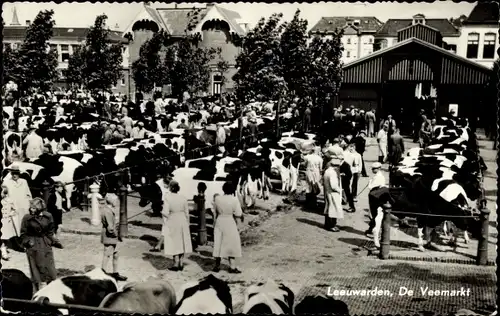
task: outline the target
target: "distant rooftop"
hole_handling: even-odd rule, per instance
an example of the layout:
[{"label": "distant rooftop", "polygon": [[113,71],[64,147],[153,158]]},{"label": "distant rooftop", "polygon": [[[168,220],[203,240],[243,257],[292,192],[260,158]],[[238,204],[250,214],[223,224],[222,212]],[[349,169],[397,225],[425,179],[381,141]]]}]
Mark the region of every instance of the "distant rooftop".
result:
[{"label": "distant rooftop", "polygon": [[[73,27],[75,28],[63,27],[53,27],[53,33],[52,40],[67,40],[84,41],[88,32],[89,28],[81,28]],[[24,40],[26,32],[28,26],[16,26],[4,25],[3,36],[4,40]],[[116,31],[111,30],[109,35],[112,42],[120,42],[124,43],[128,42],[122,37],[122,32]]]}]

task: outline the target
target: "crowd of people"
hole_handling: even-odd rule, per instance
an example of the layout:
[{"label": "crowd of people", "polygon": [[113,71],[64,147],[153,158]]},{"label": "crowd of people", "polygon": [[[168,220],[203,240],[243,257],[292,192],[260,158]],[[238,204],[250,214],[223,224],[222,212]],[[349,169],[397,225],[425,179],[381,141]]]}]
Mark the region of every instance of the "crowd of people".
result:
[{"label": "crowd of people", "polygon": [[[346,212],[356,212],[359,177],[368,177],[364,159],[367,137],[376,139],[379,153],[378,161],[371,166],[373,175],[368,184],[369,190],[388,185],[381,171],[382,163],[397,164],[405,150],[402,137],[391,114],[382,120],[377,120],[375,110],[371,109],[366,112],[353,106],[345,109],[341,106],[334,111],[333,120],[320,127],[312,122],[312,103],[306,103],[304,111],[300,113],[297,99],[291,99],[284,109],[290,113],[296,130],[318,133],[322,141],[303,155],[306,177],[306,202],[309,207],[316,208],[318,195],[323,192],[324,198],[325,230],[338,231],[337,220],[344,218],[343,204],[348,206]],[[40,198],[33,199],[27,182],[19,177],[19,170],[13,167],[11,171],[12,178],[2,183],[2,260],[9,260],[8,241],[12,237],[17,238],[18,244],[26,250],[34,282],[39,289],[56,277],[52,247],[63,248],[57,236],[58,227],[62,224],[62,214],[68,212],[62,191],[64,183],[56,183],[55,189],[51,194],[48,205]],[[116,144],[127,138],[144,139],[151,133],[157,132],[153,125],[154,117],[168,112],[175,108],[188,111],[206,109],[224,119],[239,117],[234,101],[229,95],[221,99],[179,103],[159,97],[154,101],[134,103],[112,98],[105,102],[99,117],[100,124],[94,137],[89,131],[87,142],[88,148],[98,148],[103,145]],[[163,245],[165,255],[174,257],[174,265],[169,270],[182,272],[184,256],[192,251],[189,227],[189,211],[187,199],[179,194],[179,184],[167,175],[161,175],[160,182],[163,203],[162,212],[163,222],[160,241],[153,251],[159,251]],[[229,259],[229,273],[241,273],[236,264],[236,259],[242,256],[241,244],[238,229],[243,213],[233,185],[226,183],[223,188],[223,195],[213,197],[213,210],[215,215],[213,255],[215,259],[214,272],[220,271],[222,257]],[[118,198],[113,194],[98,197],[102,223],[103,269],[112,272],[118,280],[127,280],[125,276],[118,274],[118,254],[117,245],[120,240],[118,224]],[[71,116],[76,117],[87,108],[98,109],[98,100],[90,100],[79,94],[74,102],[66,94],[62,100],[68,100],[55,105],[57,98],[36,98],[27,101],[34,111],[43,104],[54,102],[51,112],[54,117]],[[41,154],[52,150],[37,133],[37,128],[30,123],[28,135],[23,138],[27,158],[38,158]],[[216,138],[212,139],[206,131],[206,120],[202,125],[200,140],[223,149],[227,133],[220,123],[216,125]],[[416,134],[421,146],[426,146],[432,136],[435,120],[428,120],[425,113],[421,113],[421,125]],[[255,108],[251,106],[240,108],[248,114],[249,124],[243,134],[254,136],[249,145],[257,145],[259,131],[255,119]],[[183,121],[177,128],[192,128],[192,122]],[[272,106],[259,109],[264,113],[275,110]],[[199,196],[204,194],[206,187],[198,187]],[[45,118],[46,125],[51,122],[49,113]],[[374,228],[371,222],[367,234]],[[107,268],[111,259],[112,269]],[[64,112],[58,109],[64,104]]]}]

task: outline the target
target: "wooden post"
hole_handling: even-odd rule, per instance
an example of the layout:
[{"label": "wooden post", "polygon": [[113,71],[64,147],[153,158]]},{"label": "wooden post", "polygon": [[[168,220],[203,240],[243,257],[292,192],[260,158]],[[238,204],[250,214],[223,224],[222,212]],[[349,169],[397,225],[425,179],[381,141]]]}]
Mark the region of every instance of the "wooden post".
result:
[{"label": "wooden post", "polygon": [[282,100],[282,96],[280,95],[276,109],[275,119],[276,123],[276,132],[275,130],[276,135],[276,139],[279,140],[280,138],[280,121],[279,117]]},{"label": "wooden post", "polygon": [[243,111],[242,106],[240,101],[236,101],[238,102],[237,111],[236,113],[238,114],[238,129],[239,133],[238,140],[238,145],[237,149],[243,149],[242,139],[243,133],[243,123],[242,125]]},{"label": "wooden post", "polygon": [[89,211],[89,200],[88,196],[90,192],[89,183],[89,177],[86,177],[84,181],[84,186],[82,204],[82,211],[87,212]]},{"label": "wooden post", "polygon": [[91,194],[91,221],[92,225],[97,226],[101,223],[100,213],[98,199],[97,200],[97,196],[99,193],[99,186],[96,182],[90,186]]},{"label": "wooden post", "polygon": [[388,202],[382,206],[383,208],[384,215],[382,223],[381,244],[379,256],[379,258],[383,260],[388,258],[390,250],[390,241],[391,219],[391,206]]},{"label": "wooden post", "polygon": [[51,190],[50,183],[48,181],[44,181],[42,184],[43,188],[43,199],[45,203],[45,205],[48,205],[48,203],[50,195],[50,188]]},{"label": "wooden post", "polygon": [[481,232],[480,236],[478,240],[478,245],[476,261],[476,265],[487,265],[488,261],[488,248],[489,226],[489,218],[490,210],[485,208],[480,209],[481,215],[480,214],[481,227]]},{"label": "wooden post", "polygon": [[124,238],[128,236],[128,216],[127,195],[127,190],[126,186],[122,185],[120,188],[120,202],[119,223],[119,234],[118,234],[120,238]]},{"label": "wooden post", "polygon": [[205,198],[204,194],[199,194],[196,200],[197,209],[198,215],[198,245],[202,246],[206,244],[207,242],[207,234],[206,219],[205,202]]}]

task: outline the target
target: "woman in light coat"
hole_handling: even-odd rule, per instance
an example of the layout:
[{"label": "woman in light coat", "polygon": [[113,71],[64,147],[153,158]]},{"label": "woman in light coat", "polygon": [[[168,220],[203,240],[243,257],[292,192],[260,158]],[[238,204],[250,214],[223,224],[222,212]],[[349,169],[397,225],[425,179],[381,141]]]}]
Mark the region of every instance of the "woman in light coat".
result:
[{"label": "woman in light coat", "polygon": [[243,215],[240,203],[238,199],[235,195],[235,186],[229,182],[225,182],[223,186],[224,195],[220,195],[216,194],[214,197],[213,206],[214,212],[216,215],[214,226],[214,242],[213,255],[216,259],[216,263],[213,272],[220,272],[221,257],[228,257],[230,266],[228,273],[242,273],[235,265],[235,258],[242,257],[241,242],[240,235],[238,229],[238,224],[240,224]]},{"label": "woman in light coat", "polygon": [[377,136],[377,140],[379,151],[379,153],[378,162],[383,163],[385,163],[387,159],[388,134],[387,132],[388,128],[388,124],[384,124],[382,128],[378,133]]},{"label": "woman in light coat", "polygon": [[27,182],[25,179],[20,178],[20,171],[19,166],[11,166],[10,169],[11,179],[5,179],[2,185],[6,187],[8,191],[8,196],[13,202],[16,208],[17,213],[16,222],[15,221],[16,227],[20,227],[22,219],[26,214],[29,214],[30,202],[32,195]]},{"label": "woman in light coat", "polygon": [[306,199],[308,202],[316,204],[316,196],[320,193],[321,179],[321,173],[323,166],[323,160],[320,155],[321,151],[321,147],[316,147],[311,149],[309,154],[304,157],[304,160],[306,164],[306,179],[307,183],[306,192]]},{"label": "woman in light coat", "polygon": [[323,177],[324,193],[325,207],[324,211],[325,217],[325,229],[334,232],[338,232],[339,230],[336,226],[337,224],[337,220],[343,218],[342,200],[342,188],[340,178],[340,173],[338,169],[342,160],[334,158],[329,161]]},{"label": "woman in light coat", "polygon": [[19,226],[16,226],[19,221],[20,221],[18,217],[14,202],[8,195],[8,189],[6,186],[2,186],[1,198],[2,210],[2,216],[1,239],[1,254],[3,260],[10,260],[9,252],[6,245],[6,241],[14,237],[19,236]]},{"label": "woman in light coat", "polygon": [[189,211],[188,200],[178,193],[180,189],[179,184],[175,181],[171,181],[169,185],[170,192],[165,194],[162,213],[163,221],[162,233],[164,238],[164,254],[167,256],[173,256],[174,260],[174,266],[168,269],[172,271],[182,271],[184,267],[183,258],[185,254],[192,252],[192,244],[189,223]]}]

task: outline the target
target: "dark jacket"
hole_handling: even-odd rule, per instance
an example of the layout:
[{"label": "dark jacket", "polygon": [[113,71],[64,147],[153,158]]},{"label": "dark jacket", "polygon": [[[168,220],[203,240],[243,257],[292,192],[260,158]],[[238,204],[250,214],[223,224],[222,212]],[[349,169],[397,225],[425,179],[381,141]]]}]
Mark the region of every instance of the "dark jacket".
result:
[{"label": "dark jacket", "polygon": [[52,215],[54,223],[56,229],[58,225],[62,224],[62,215],[64,211],[69,211],[66,209],[67,203],[66,198],[64,194],[60,194],[60,195],[62,200],[62,209],[58,209],[56,205],[56,194],[60,193],[55,192],[54,193],[50,195],[47,206],[47,211]]},{"label": "dark jacket", "polygon": [[352,176],[352,174],[350,165],[346,162],[344,161],[341,165],[339,169],[341,176],[341,180],[344,187],[345,185],[343,184],[350,183]]},{"label": "dark jacket", "polygon": [[101,239],[101,243],[105,245],[116,245],[118,242],[118,224],[116,220],[115,214],[113,210],[109,205],[99,205],[101,216],[102,230]]}]

